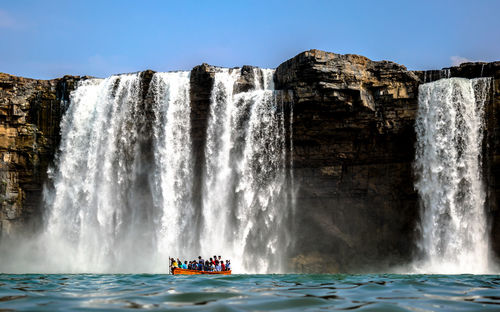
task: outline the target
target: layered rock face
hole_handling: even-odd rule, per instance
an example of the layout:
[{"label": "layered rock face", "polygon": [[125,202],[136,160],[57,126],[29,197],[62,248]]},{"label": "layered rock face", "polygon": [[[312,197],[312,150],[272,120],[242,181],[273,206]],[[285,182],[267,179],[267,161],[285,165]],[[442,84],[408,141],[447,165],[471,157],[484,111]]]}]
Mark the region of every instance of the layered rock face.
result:
[{"label": "layered rock face", "polygon": [[[415,131],[414,126],[418,103],[418,86],[422,83],[448,77],[494,77],[494,93],[487,109],[487,134],[484,147],[485,163],[484,168],[488,194],[488,208],[491,219],[493,248],[500,254],[500,127],[500,63],[471,63],[441,71],[409,71],[403,66],[387,61],[376,62],[358,55],[340,55],[311,49],[279,65],[274,76],[276,89],[281,90],[288,121],[292,123],[286,125],[292,152],[288,157],[293,174],[294,202],[295,218],[292,226],[295,244],[290,253],[290,270],[300,272],[349,272],[382,270],[410,262],[416,249],[415,244],[418,234],[419,202],[414,186]],[[59,122],[68,96],[79,77],[66,77],[46,82],[0,74],[0,158],[1,233],[6,234],[13,232],[16,226],[40,220],[40,205],[42,201],[42,187],[59,142]],[[202,175],[208,116],[216,67],[203,64],[191,70],[191,133],[195,176]],[[242,75],[235,88],[238,93],[253,88],[254,72],[249,65],[241,68]],[[154,71],[145,71],[142,75],[143,94],[147,94],[148,85]],[[201,205],[201,187],[200,180],[194,182],[195,205]],[[149,110],[147,97],[144,102],[144,109]],[[148,142],[144,142],[144,151],[148,150]]]},{"label": "layered rock face", "polygon": [[418,102],[418,85],[443,78],[458,77],[470,78],[494,77],[493,93],[486,111],[486,139],[484,143],[484,175],[488,191],[487,209],[490,213],[492,246],[495,253],[500,255],[500,215],[498,211],[499,147],[499,76],[500,62],[488,63],[469,63],[441,70],[425,71],[407,71],[405,67],[391,62],[374,62],[364,57],[355,55],[340,55],[311,49],[278,66],[276,73],[277,89],[293,90],[293,117],[294,171],[297,190],[296,206],[297,242],[295,253],[290,262],[293,270],[302,272],[377,271],[404,265],[412,261],[417,250],[415,244],[420,233],[418,225],[420,208],[417,194],[414,188],[415,131],[414,126]]},{"label": "layered rock face", "polygon": [[296,201],[297,235],[296,255],[292,260],[293,270],[306,272],[325,271],[331,272],[379,269],[408,260],[412,250],[418,213],[417,196],[413,188],[412,162],[414,158],[414,144],[415,140],[414,123],[417,106],[417,94],[420,81],[417,75],[400,65],[390,62],[373,62],[364,57],[355,55],[341,55],[313,50],[301,54],[279,66],[276,72],[276,88],[293,90],[293,134],[295,183],[298,191]]},{"label": "layered rock face", "polygon": [[7,234],[13,233],[16,227],[26,228],[28,223],[39,220],[39,207],[42,201],[42,186],[47,177],[47,169],[54,156],[59,140],[59,125],[64,103],[79,77],[68,77],[48,81],[23,78],[0,73],[0,201],[1,205],[0,214],[0,233]]}]

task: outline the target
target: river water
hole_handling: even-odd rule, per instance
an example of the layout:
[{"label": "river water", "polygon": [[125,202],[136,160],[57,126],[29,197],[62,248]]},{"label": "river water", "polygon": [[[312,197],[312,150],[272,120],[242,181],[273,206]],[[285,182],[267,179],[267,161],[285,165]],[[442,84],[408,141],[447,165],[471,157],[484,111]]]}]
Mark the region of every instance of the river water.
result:
[{"label": "river water", "polygon": [[178,276],[155,274],[60,274],[46,275],[32,274],[18,275],[2,274],[0,278],[0,311],[100,311],[105,310],[120,311],[138,309],[157,311],[248,311],[287,310],[304,311],[329,310],[374,311],[498,311],[500,307],[500,275],[354,275],[298,275],[294,274],[276,275],[187,276]]}]

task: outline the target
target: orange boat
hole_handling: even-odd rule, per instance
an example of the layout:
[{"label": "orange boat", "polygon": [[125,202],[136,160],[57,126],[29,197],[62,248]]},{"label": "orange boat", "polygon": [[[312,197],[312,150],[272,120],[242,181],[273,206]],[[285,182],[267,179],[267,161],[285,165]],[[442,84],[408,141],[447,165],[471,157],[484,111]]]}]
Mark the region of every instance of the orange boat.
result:
[{"label": "orange boat", "polygon": [[231,275],[231,270],[227,271],[204,271],[185,269],[177,268],[173,268],[172,270],[172,274],[175,275],[199,275],[203,274],[214,275]]}]

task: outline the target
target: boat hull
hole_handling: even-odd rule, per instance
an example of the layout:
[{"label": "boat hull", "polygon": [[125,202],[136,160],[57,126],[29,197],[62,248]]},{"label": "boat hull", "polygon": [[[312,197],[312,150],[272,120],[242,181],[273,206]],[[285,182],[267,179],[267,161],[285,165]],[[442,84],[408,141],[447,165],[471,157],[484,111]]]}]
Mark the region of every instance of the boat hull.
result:
[{"label": "boat hull", "polygon": [[175,275],[223,275],[231,275],[231,271],[207,271],[191,270],[187,269],[173,268],[172,270],[172,274]]}]

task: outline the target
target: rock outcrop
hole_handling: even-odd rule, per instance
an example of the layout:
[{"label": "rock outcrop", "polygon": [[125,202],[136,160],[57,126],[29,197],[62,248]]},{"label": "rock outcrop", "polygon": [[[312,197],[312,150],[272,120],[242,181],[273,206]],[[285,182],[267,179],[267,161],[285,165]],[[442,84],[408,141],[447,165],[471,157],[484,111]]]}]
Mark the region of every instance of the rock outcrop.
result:
[{"label": "rock outcrop", "polygon": [[[484,146],[484,173],[488,190],[488,209],[490,214],[493,248],[500,255],[500,97],[500,62],[488,63],[469,63],[447,69],[434,71],[408,71],[405,67],[389,61],[376,62],[359,55],[342,55],[315,50],[302,53],[280,65],[275,73],[275,85],[282,93],[288,120],[293,122],[289,135],[293,146],[290,162],[293,166],[294,185],[296,190],[294,231],[295,245],[290,252],[291,271],[306,272],[375,271],[408,263],[414,257],[416,238],[418,234],[419,202],[414,186],[413,164],[416,140],[414,126],[418,103],[418,85],[445,77],[494,77],[494,91],[486,112],[487,120],[487,133]],[[71,90],[80,77],[69,77],[46,81],[29,79],[0,74],[0,213],[0,233],[9,234],[18,226],[24,227],[39,220],[42,188],[59,142],[59,123]],[[203,64],[191,70],[190,91],[194,171],[196,176],[202,176],[207,123],[210,110],[210,99],[217,67]],[[251,66],[245,66],[240,69],[243,74],[235,87],[235,92],[248,91],[261,77],[255,77]],[[147,98],[149,82],[154,72],[146,71],[141,74],[146,115],[150,103]],[[195,205],[201,207],[201,184],[197,180],[192,194],[199,197]],[[144,142],[144,150],[147,151],[148,142]]]},{"label": "rock outcrop", "polygon": [[37,80],[13,76],[6,74],[0,73],[0,204],[0,233],[7,234],[12,233],[16,227],[25,227],[30,223],[39,220],[40,212],[39,208],[42,200],[42,186],[47,177],[47,169],[53,158],[59,142],[59,124],[65,101],[69,98],[69,94],[79,77],[66,76],[60,79],[50,80]]},{"label": "rock outcrop", "polygon": [[[311,50],[300,54],[279,66],[276,71],[276,85],[278,89],[292,90],[294,95],[293,102],[293,154],[295,183],[298,188],[296,203],[297,218],[296,255],[292,258],[293,270],[308,272],[321,270],[330,272],[378,269],[399,264],[409,259],[412,251],[418,213],[417,195],[413,187],[412,163],[415,154],[414,149],[415,136],[414,123],[418,101],[417,96],[420,78],[400,65],[388,61],[374,62],[364,57],[355,55],[341,55],[315,50]],[[315,266],[308,265],[314,258]]]}]

